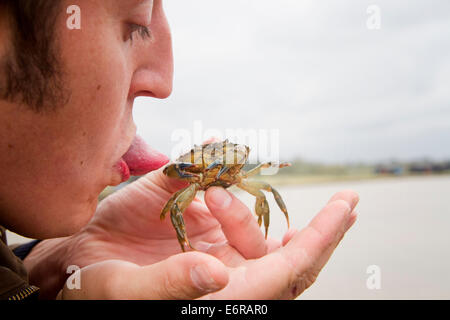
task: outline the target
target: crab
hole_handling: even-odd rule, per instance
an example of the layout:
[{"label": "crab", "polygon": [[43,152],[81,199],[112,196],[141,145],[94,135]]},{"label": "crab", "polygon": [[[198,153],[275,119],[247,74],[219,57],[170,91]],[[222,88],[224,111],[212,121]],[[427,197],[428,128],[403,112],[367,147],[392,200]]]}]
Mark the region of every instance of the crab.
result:
[{"label": "crab", "polygon": [[162,222],[169,211],[171,220],[176,232],[177,238],[183,252],[186,245],[195,251],[187,236],[183,215],[185,210],[194,199],[198,191],[204,191],[213,186],[219,186],[225,188],[235,185],[256,197],[255,210],[259,227],[264,220],[265,232],[265,238],[267,238],[269,223],[269,205],[262,190],[272,193],[277,204],[285,216],[289,229],[289,218],[286,206],[279,193],[270,184],[260,181],[246,180],[251,176],[255,175],[265,168],[274,167],[282,168],[290,166],[290,162],[277,164],[270,162],[263,163],[246,172],[242,168],[246,164],[250,151],[248,145],[236,144],[226,141],[209,143],[200,146],[196,145],[188,152],[180,156],[175,162],[167,165],[162,172],[169,177],[188,181],[189,185],[173,194],[162,209],[160,216]]}]

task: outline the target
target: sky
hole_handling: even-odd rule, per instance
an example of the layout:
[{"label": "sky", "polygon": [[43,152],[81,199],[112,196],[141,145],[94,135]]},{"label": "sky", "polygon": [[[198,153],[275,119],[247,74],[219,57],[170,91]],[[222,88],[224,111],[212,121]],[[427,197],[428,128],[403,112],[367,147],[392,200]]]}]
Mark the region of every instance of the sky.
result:
[{"label": "sky", "polygon": [[173,93],[168,99],[137,98],[133,115],[140,135],[152,146],[174,158],[181,152],[213,135],[224,138],[235,133],[245,133],[230,139],[236,142],[247,141],[258,159],[290,160],[295,158],[330,163],[378,162],[392,159],[409,160],[428,158],[436,160],[450,159],[450,0],[347,1],[323,0],[226,0],[169,0],[164,5],[172,32],[175,69]]}]

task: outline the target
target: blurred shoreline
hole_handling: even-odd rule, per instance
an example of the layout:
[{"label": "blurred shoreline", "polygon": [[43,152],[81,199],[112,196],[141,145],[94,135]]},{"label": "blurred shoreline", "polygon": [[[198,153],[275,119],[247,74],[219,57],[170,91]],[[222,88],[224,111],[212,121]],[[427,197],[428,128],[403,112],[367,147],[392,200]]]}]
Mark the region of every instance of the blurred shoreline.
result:
[{"label": "blurred shoreline", "polygon": [[338,175],[262,175],[256,176],[252,179],[262,180],[273,185],[279,185],[283,186],[292,185],[304,185],[327,184],[346,182],[373,181],[371,180],[396,180],[412,178],[429,177],[450,176],[450,171],[442,173],[410,174],[399,175],[389,174],[376,174],[372,173],[360,174]]},{"label": "blurred shoreline", "polygon": [[[435,161],[427,159],[406,161],[391,160],[375,164],[361,163],[335,164],[328,164],[317,162],[306,161],[302,159],[296,159],[291,162],[291,166],[280,169],[272,175],[268,174],[266,176],[262,170],[260,175],[255,176],[255,179],[264,180],[275,185],[300,185],[317,184],[339,182],[347,182],[380,179],[398,179],[410,177],[421,177],[446,175],[450,175],[450,160],[442,161]],[[250,169],[255,166],[245,166],[244,170]],[[265,173],[272,173],[268,171]]]}]

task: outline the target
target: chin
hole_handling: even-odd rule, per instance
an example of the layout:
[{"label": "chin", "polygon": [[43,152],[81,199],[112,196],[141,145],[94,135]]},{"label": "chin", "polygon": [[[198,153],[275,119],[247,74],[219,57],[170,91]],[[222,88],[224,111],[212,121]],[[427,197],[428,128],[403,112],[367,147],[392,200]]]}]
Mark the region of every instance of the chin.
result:
[{"label": "chin", "polygon": [[65,233],[65,236],[68,236],[74,234],[78,232],[85,227],[89,223],[96,211],[97,205],[98,205],[98,201],[96,198],[95,201],[93,201],[86,206],[88,207],[81,210],[82,214],[75,215],[73,220],[71,218],[71,223],[67,225]]},{"label": "chin", "polygon": [[41,226],[36,230],[25,236],[36,239],[47,239],[65,237],[70,236],[78,232],[88,224],[95,212],[98,202],[96,201],[75,210],[65,210],[64,214],[60,214],[52,218],[50,217],[40,220],[48,222],[47,224]]}]

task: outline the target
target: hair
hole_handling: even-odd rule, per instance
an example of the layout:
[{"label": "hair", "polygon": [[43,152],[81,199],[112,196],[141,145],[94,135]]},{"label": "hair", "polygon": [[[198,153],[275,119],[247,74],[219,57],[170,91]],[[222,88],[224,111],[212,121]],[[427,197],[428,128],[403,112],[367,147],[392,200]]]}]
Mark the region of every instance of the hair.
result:
[{"label": "hair", "polygon": [[55,29],[55,24],[60,12],[61,0],[0,0],[0,14],[7,22],[9,29],[9,42],[1,45],[6,46],[6,52],[0,59],[0,99],[24,104],[38,112],[44,109],[53,108],[60,104],[64,104],[65,98],[62,82],[63,73],[58,57],[58,48]]}]

